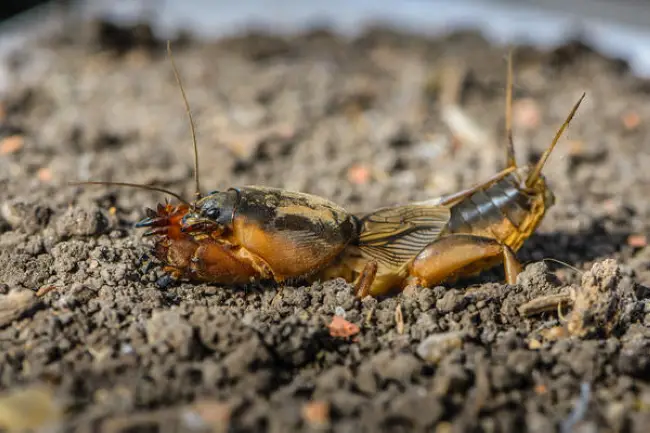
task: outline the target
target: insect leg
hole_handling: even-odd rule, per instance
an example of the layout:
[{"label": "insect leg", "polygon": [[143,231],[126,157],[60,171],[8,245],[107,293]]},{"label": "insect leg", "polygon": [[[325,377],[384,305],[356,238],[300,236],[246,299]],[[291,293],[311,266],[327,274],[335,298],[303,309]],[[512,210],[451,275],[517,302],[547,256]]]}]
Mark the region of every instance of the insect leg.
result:
[{"label": "insect leg", "polygon": [[354,288],[355,294],[358,298],[362,299],[369,294],[377,273],[378,266],[376,261],[369,261],[365,266]]},{"label": "insect leg", "polygon": [[493,239],[479,236],[462,234],[456,234],[443,237],[426,247],[409,266],[409,280],[415,280],[415,283],[424,286],[430,286],[441,283],[456,277],[471,276],[500,262],[504,263],[507,281],[510,285],[516,283],[517,276],[521,270],[521,266],[510,248]]},{"label": "insect leg", "polygon": [[507,246],[503,246],[503,253],[504,267],[506,276],[506,280],[508,284],[516,284],[517,280],[517,277],[522,270],[522,267],[520,263],[517,259],[513,251]]}]

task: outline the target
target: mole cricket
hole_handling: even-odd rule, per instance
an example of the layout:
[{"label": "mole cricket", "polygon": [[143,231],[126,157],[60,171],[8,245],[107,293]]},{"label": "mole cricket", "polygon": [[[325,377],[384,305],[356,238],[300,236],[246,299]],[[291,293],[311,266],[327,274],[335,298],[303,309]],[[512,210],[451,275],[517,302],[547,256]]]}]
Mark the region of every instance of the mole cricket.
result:
[{"label": "mole cricket", "polygon": [[282,284],[294,280],[316,281],[341,277],[353,284],[358,297],[383,295],[410,285],[431,286],[475,275],[503,262],[507,283],[514,284],[521,267],[514,254],[534,232],[554,202],[554,196],[541,172],[549,156],[575,114],[585,94],[577,102],[536,164],[520,167],[516,165],[511,123],[513,74],[511,52],[508,58],[506,102],[507,167],[483,183],[462,191],[427,201],[378,209],[363,215],[355,215],[329,200],[315,195],[263,186],[241,186],[202,195],[199,180],[198,146],[190,107],[168,42],[167,51],[188,117],[194,153],[194,199],[190,201],[173,192],[153,186],[121,182],[92,181],[70,183],[74,185],[111,185],[141,188],[165,193],[177,199],[178,203],[158,204],[155,210],[147,209],[147,216],[135,226],[149,228],[144,235],[154,237],[152,255],[164,264],[165,277],[158,284],[164,286],[177,280],[235,285],[266,281]]}]

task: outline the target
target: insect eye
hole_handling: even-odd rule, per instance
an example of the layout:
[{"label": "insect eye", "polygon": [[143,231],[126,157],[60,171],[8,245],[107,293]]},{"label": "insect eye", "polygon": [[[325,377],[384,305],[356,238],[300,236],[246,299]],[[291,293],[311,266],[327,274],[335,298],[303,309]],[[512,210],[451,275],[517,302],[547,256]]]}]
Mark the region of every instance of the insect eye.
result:
[{"label": "insect eye", "polygon": [[216,220],[220,215],[220,212],[218,208],[210,208],[205,211],[205,214],[208,218]]}]

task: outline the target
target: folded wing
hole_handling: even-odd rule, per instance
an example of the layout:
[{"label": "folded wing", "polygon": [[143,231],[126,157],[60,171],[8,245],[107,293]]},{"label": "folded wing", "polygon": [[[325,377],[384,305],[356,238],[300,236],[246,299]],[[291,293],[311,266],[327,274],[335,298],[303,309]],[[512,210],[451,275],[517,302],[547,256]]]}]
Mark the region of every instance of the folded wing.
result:
[{"label": "folded wing", "polygon": [[450,211],[447,207],[421,204],[411,204],[400,206],[380,209],[364,216],[361,220],[362,224],[361,234],[359,238],[359,249],[365,258],[376,261],[383,266],[396,270],[402,267],[421,252],[427,245],[435,241],[445,229],[450,218]]}]

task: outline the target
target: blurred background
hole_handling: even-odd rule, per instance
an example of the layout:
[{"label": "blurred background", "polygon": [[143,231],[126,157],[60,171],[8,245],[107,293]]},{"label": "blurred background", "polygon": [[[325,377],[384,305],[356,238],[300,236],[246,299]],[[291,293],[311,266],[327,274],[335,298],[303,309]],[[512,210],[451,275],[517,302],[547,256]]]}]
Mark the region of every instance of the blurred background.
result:
[{"label": "blurred background", "polygon": [[4,0],[0,7],[0,56],[19,47],[22,40],[63,25],[71,18],[100,18],[122,23],[146,21],[151,24],[156,34],[163,37],[180,29],[191,29],[195,37],[216,37],[250,27],[291,32],[315,25],[325,25],[340,32],[353,33],[361,30],[369,23],[383,23],[405,30],[434,35],[461,30],[475,30],[481,32],[488,40],[499,43],[531,44],[542,47],[554,46],[570,40],[579,40],[605,55],[626,61],[635,73],[642,76],[650,76],[650,3],[631,0],[470,0],[390,0],[378,2],[372,0],[313,2],[297,0],[254,0],[233,2],[222,0],[125,0]]}]

